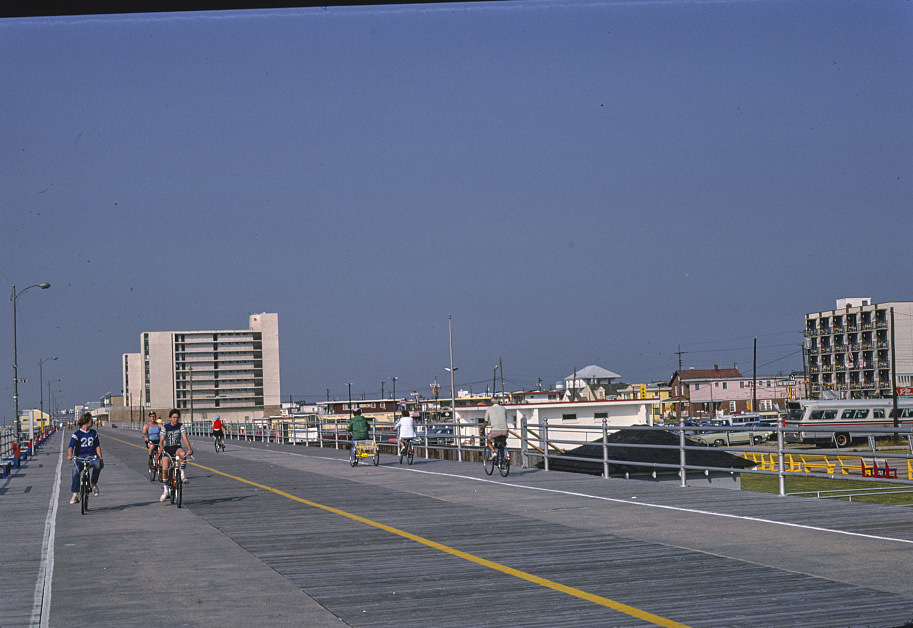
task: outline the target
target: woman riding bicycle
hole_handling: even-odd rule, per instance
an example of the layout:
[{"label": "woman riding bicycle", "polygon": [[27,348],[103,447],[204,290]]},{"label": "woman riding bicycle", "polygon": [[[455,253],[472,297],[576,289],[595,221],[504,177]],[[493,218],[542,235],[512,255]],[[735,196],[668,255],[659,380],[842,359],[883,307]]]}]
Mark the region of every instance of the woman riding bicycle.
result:
[{"label": "woman riding bicycle", "polygon": [[408,411],[404,409],[400,418],[393,427],[394,430],[398,430],[397,445],[398,443],[398,451],[402,452],[407,441],[410,441],[415,438],[415,427],[414,420]]},{"label": "woman riding bicycle", "polygon": [[[91,482],[93,495],[99,495],[97,484],[101,470],[104,466],[99,437],[96,430],[92,429],[93,425],[93,416],[89,413],[84,413],[78,421],[78,429],[72,436],[68,448],[67,460],[79,459],[88,460],[92,467],[92,475]],[[79,502],[79,481],[80,469],[78,464],[74,463],[71,482],[72,495],[69,501],[73,505]]]}]

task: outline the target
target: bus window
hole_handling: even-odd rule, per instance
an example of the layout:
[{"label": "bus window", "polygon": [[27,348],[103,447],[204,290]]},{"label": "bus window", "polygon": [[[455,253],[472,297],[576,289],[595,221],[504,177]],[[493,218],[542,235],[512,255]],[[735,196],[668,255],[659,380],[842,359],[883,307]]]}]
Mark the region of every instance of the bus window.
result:
[{"label": "bus window", "polygon": [[880,419],[881,419],[885,418],[885,414],[884,409],[874,409],[873,412],[873,418]]},{"label": "bus window", "polygon": [[809,419],[812,420],[821,420],[823,417],[823,411],[821,410],[815,410],[810,413]]},{"label": "bus window", "polygon": [[838,410],[834,409],[835,410],[825,410],[822,418],[825,420],[835,420],[837,417]]},{"label": "bus window", "polygon": [[848,410],[844,410],[841,416],[841,419],[850,419],[854,418],[856,411],[852,409],[846,409]]},{"label": "bus window", "polygon": [[870,410],[868,409],[858,409],[856,412],[855,418],[859,419],[860,418],[865,419],[863,418],[868,418]]}]

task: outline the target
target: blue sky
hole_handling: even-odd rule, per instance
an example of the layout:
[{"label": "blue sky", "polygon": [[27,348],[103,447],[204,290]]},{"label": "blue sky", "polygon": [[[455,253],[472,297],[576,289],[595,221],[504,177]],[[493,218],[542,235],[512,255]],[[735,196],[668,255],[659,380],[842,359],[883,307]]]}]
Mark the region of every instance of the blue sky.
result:
[{"label": "blue sky", "polygon": [[[391,390],[428,394],[436,376],[449,389],[448,316],[452,316],[456,387],[484,390],[501,358],[508,389],[548,385],[587,364],[599,364],[630,382],[668,380],[677,367],[679,345],[684,367],[738,366],[750,374],[753,339],[757,337],[759,374],[800,369],[803,314],[832,308],[841,296],[911,301],[913,159],[913,3],[904,1],[760,0],[725,2],[521,2],[12,19],[0,20],[0,164],[0,283],[20,288],[47,280],[54,287],[21,295],[19,309],[20,407],[38,406],[39,359],[59,356],[43,368],[63,405],[82,403],[121,389],[120,355],[138,351],[141,331],[246,328],[249,313],[279,312],[283,396],[313,401],[352,393],[372,397]],[[12,356],[12,307],[0,313],[0,355]],[[12,419],[12,368],[0,384],[3,422]]]}]

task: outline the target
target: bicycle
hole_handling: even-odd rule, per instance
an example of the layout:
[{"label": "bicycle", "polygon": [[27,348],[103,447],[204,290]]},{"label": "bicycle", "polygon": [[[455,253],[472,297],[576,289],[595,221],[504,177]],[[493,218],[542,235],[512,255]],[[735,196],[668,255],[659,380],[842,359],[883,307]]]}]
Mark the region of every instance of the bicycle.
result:
[{"label": "bicycle", "polygon": [[93,470],[92,461],[96,460],[98,456],[92,456],[88,457],[78,457],[74,459],[74,462],[81,465],[79,471],[79,478],[78,497],[80,504],[81,514],[86,514],[88,507],[88,502],[89,496],[92,492],[92,474]]},{"label": "bicycle", "polygon": [[216,453],[225,452],[224,435],[221,436],[214,436],[214,447]]},{"label": "bicycle", "polygon": [[350,451],[349,462],[352,467],[356,467],[360,459],[367,458],[373,458],[374,467],[379,465],[379,449],[375,441],[353,441]]},{"label": "bicycle", "polygon": [[491,456],[489,450],[483,450],[483,463],[484,469],[487,475],[492,475],[495,467],[497,467],[502,477],[507,477],[510,470],[510,454],[506,447],[507,437],[503,435],[495,437],[494,442],[495,454]]},{"label": "bicycle", "polygon": [[414,453],[413,438],[402,438],[404,444],[399,453],[399,462],[401,465],[405,456],[408,466],[413,464]]},{"label": "bicycle", "polygon": [[[167,453],[163,454],[168,457],[171,461],[168,468],[166,480],[166,485],[170,490],[170,500],[172,504],[176,504],[178,508],[182,508],[182,498],[184,481],[181,464],[189,458],[186,455],[182,457],[176,455],[172,455]],[[190,459],[194,459],[191,455]]]},{"label": "bicycle", "polygon": [[149,457],[147,464],[147,472],[151,482],[155,482],[157,477],[160,477],[161,467],[157,445],[157,443]]}]

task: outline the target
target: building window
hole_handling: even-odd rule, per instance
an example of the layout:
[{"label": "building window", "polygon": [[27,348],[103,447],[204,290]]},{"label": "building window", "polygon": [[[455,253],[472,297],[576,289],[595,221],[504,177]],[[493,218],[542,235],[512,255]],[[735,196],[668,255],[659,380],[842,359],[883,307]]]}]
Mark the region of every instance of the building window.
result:
[{"label": "building window", "polygon": [[724,390],[727,389],[727,382],[723,382],[722,385],[722,386]]},{"label": "building window", "polygon": [[729,404],[729,411],[731,412],[735,412],[736,410],[736,402],[734,401],[730,401]]},{"label": "building window", "polygon": [[577,420],[577,416],[574,412],[569,414],[563,414],[562,417],[562,421],[575,421]]}]

